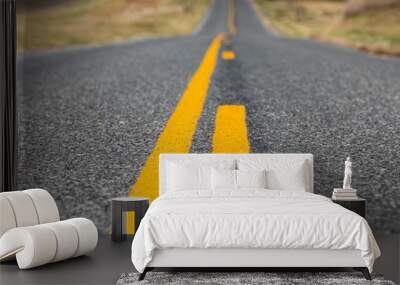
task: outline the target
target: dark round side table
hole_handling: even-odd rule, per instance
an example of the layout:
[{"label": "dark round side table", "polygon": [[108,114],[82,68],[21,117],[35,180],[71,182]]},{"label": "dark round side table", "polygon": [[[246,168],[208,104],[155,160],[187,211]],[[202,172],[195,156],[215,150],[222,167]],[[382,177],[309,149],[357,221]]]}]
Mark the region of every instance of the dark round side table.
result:
[{"label": "dark round side table", "polygon": [[358,198],[356,199],[348,200],[332,199],[333,202],[342,206],[343,207],[356,213],[362,217],[365,218],[366,216],[366,200],[362,198]]},{"label": "dark round side table", "polygon": [[142,197],[122,197],[118,198],[112,198],[112,241],[122,241],[126,239],[126,235],[123,231],[126,225],[126,221],[124,218],[125,212],[133,211],[135,214],[135,229],[137,230],[141,221],[145,214],[149,206],[149,199]]}]

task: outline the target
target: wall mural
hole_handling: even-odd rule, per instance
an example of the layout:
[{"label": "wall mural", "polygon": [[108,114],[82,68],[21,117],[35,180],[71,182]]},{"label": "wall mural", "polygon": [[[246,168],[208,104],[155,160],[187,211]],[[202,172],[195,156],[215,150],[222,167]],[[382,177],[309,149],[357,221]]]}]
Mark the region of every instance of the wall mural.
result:
[{"label": "wall mural", "polygon": [[[395,233],[400,232],[400,91],[400,60],[376,57],[356,51],[331,45],[280,36],[265,27],[255,2],[222,0],[208,1],[153,0],[149,1],[94,1],[65,1],[25,0],[25,5],[18,7],[18,34],[19,40],[18,79],[19,147],[18,188],[23,189],[40,187],[48,190],[55,197],[62,217],[85,216],[93,220],[101,230],[108,232],[110,224],[110,199],[119,196],[144,196],[154,200],[158,195],[158,157],[160,153],[314,153],[315,192],[330,196],[334,187],[341,187],[343,179],[343,162],[349,154],[353,161],[353,186],[367,201],[367,218],[374,230]],[[76,19],[78,8],[91,15]],[[63,30],[55,30],[58,24]]]}]

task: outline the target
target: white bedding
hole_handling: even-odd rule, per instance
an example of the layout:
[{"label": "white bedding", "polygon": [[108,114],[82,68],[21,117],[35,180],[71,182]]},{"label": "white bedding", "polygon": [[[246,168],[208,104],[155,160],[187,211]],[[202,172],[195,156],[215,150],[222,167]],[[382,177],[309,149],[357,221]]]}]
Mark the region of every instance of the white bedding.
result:
[{"label": "white bedding", "polygon": [[248,189],[237,191],[220,191],[212,193],[193,191],[187,191],[166,193],[154,201],[142,221],[134,238],[132,246],[132,261],[136,269],[141,273],[152,258],[155,249],[176,248],[256,248],[325,249],[359,249],[367,267],[372,272],[374,260],[381,254],[366,219],[332,202],[328,198],[314,194],[296,191],[289,191]]}]

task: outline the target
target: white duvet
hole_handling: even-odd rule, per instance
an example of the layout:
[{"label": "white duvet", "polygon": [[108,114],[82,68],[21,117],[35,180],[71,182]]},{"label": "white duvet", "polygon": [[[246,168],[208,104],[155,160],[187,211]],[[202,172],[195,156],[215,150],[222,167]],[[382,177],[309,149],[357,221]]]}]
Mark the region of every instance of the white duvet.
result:
[{"label": "white duvet", "polygon": [[372,272],[374,260],[380,255],[380,251],[373,236],[370,228],[365,219],[354,213],[334,203],[327,198],[319,195],[304,192],[250,189],[230,192],[206,193],[199,193],[195,191],[187,191],[173,192],[165,194],[154,201],[142,221],[134,238],[132,246],[132,261],[136,269],[141,273],[152,259],[154,250],[169,248],[259,248],[344,249],[359,249],[367,267]]}]

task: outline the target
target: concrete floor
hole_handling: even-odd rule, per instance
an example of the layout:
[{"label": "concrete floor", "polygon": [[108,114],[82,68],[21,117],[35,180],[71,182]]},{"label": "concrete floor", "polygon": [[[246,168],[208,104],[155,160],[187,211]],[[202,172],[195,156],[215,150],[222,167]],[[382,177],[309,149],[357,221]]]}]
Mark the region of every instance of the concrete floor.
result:
[{"label": "concrete floor", "polygon": [[[19,270],[15,262],[9,262],[0,265],[0,285],[27,284],[115,284],[121,274],[125,272],[130,272],[135,271],[130,260],[130,251],[131,239],[118,243],[111,242],[110,236],[100,236],[97,249],[90,255],[60,262],[28,270]],[[380,235],[375,235],[382,252],[382,256],[376,261],[375,268],[375,273],[383,274],[385,278],[393,281],[396,283],[400,283],[400,235],[392,235],[388,236]]]}]

